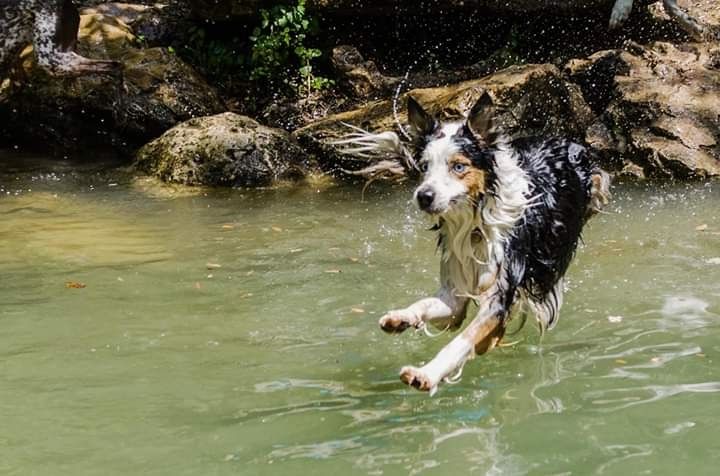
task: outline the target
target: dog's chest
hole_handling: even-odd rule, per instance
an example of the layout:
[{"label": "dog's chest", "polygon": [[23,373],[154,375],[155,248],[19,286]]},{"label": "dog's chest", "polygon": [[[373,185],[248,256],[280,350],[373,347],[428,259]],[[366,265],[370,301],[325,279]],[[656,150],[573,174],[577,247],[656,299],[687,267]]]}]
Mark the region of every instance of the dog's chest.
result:
[{"label": "dog's chest", "polygon": [[441,261],[441,281],[443,286],[453,288],[458,295],[476,295],[485,287],[484,283],[487,279],[489,274],[488,257],[488,245],[480,228],[472,228],[467,230],[445,229],[440,230],[440,245],[442,254]]}]

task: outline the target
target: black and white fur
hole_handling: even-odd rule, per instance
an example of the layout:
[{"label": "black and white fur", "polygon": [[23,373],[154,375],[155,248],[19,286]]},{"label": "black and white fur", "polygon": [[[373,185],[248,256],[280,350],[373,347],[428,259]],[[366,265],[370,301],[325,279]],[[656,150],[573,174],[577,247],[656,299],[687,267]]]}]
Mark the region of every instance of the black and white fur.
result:
[{"label": "black and white fur", "polygon": [[422,299],[405,308],[391,311],[380,319],[380,325],[386,332],[401,332],[410,327],[425,329],[428,324],[442,328],[460,328],[471,299],[477,303],[478,311],[473,321],[428,363],[420,368],[408,366],[401,369],[401,379],[409,385],[434,393],[440,383],[460,371],[466,361],[493,348],[502,339],[506,325],[512,313],[527,312],[535,316],[542,330],[551,328],[557,321],[563,297],[563,278],[575,251],[585,222],[606,203],[609,195],[609,176],[593,163],[587,148],[561,138],[533,138],[508,140],[499,135],[493,123],[495,110],[492,98],[485,92],[465,120],[441,123],[429,115],[412,98],[408,97],[408,119],[418,138],[415,155],[391,131],[377,134],[357,132],[344,143],[350,153],[366,154],[374,145],[382,154],[412,159],[423,172],[423,178],[414,195],[419,207],[434,218],[441,255],[440,288],[434,296]]},{"label": "black and white fur", "polygon": [[79,24],[79,12],[71,0],[0,0],[0,73],[9,67],[23,49],[32,42],[38,64],[53,75],[81,75],[91,73],[108,73],[117,72],[120,66],[116,61],[88,59],[72,51],[76,43]]}]

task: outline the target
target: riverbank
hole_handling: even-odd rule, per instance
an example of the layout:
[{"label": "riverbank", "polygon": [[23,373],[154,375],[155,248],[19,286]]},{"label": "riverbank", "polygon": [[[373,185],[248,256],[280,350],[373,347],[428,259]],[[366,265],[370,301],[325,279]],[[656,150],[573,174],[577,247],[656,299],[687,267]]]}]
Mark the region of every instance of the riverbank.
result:
[{"label": "riverbank", "polygon": [[[90,76],[57,79],[36,66],[29,48],[0,84],[0,145],[22,149],[34,148],[61,157],[91,149],[113,150],[131,164],[138,158],[141,169],[164,180],[196,185],[265,186],[276,181],[324,174],[342,179],[349,177],[343,170],[362,168],[368,164],[349,159],[327,144],[342,134],[341,121],[377,130],[395,130],[405,121],[404,102],[408,93],[442,116],[461,116],[482,91],[491,92],[514,135],[564,135],[595,147],[602,166],[616,174],[655,179],[689,179],[720,175],[720,97],[710,92],[720,89],[720,42],[711,38],[696,42],[665,13],[660,2],[649,6],[639,2],[621,29],[607,30],[610,1],[599,1],[578,10],[575,2],[564,2],[562,8],[548,11],[541,0],[514,3],[470,2],[412,8],[377,2],[352,11],[342,2],[288,2],[284,8],[273,3],[169,0],[166,4],[82,2],[78,50],[86,56],[122,62],[122,77]],[[711,28],[720,25],[720,10],[714,2],[679,3]],[[168,135],[188,141],[184,149],[166,139]],[[169,161],[170,155],[187,158]]]}]

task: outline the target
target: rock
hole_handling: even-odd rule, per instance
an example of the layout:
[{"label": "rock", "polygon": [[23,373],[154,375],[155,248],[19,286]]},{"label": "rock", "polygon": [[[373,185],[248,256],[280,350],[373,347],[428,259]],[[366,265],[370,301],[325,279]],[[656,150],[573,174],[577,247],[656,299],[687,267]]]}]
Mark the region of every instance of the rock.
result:
[{"label": "rock", "polygon": [[391,91],[394,86],[398,84],[401,78],[395,78],[387,77],[381,74],[375,62],[371,61],[367,61],[355,47],[348,45],[342,45],[333,48],[331,58],[333,66],[342,82],[349,86],[356,96],[365,98],[380,94],[386,94]]},{"label": "rock", "polygon": [[[411,95],[429,111],[444,119],[463,117],[484,91],[488,91],[498,106],[499,112],[498,121],[503,125],[503,129],[509,136],[538,135],[552,136],[557,135],[578,139],[584,138],[587,127],[594,121],[594,115],[584,100],[578,87],[566,81],[555,66],[546,64],[511,67],[477,80],[468,81],[445,87],[412,90],[402,97],[398,111],[398,120],[405,124],[406,118],[404,105],[407,94]],[[393,101],[388,100],[373,102],[362,108],[331,116],[302,128],[294,133],[300,142],[316,153],[325,169],[358,168],[365,165],[340,154],[338,149],[328,143],[350,131],[343,123],[352,124],[374,132],[398,130],[393,112]]]},{"label": "rock", "polygon": [[40,140],[69,150],[92,143],[130,145],[139,145],[160,134],[177,123],[195,117],[218,113],[225,109],[214,89],[207,84],[204,79],[178,57],[164,48],[141,48],[136,36],[127,25],[116,17],[95,13],[82,15],[77,48],[79,53],[91,58],[118,60],[123,64],[122,78],[94,75],[72,78],[57,78],[49,76],[43,69],[36,66],[31,48],[27,48],[22,54],[22,66],[4,93],[7,97],[0,106],[0,134],[12,137],[14,142],[31,142]]},{"label": "rock", "polygon": [[646,176],[682,177],[720,175],[720,82],[720,45],[695,43],[679,45],[658,42],[646,47],[629,43],[626,49],[599,52],[584,60],[574,60],[568,64],[567,71],[580,85],[601,120],[588,130],[587,140],[601,150],[607,159],[615,158],[614,162],[617,167],[642,171]]},{"label": "rock", "polygon": [[276,180],[302,178],[311,166],[306,156],[286,131],[266,127],[247,117],[228,112],[217,115],[192,119],[176,126],[140,149],[135,165],[137,169],[156,176],[164,181],[192,185],[231,186],[253,187],[272,185]]},{"label": "rock", "polygon": [[137,3],[128,3],[116,2],[98,3],[82,9],[80,14],[87,15],[99,14],[113,17],[130,27],[135,35],[142,44],[149,46],[166,45],[183,37],[185,32],[189,26],[190,9],[185,0],[166,1],[162,3],[148,2],[143,3],[136,0]]},{"label": "rock", "polygon": [[[687,32],[699,40],[715,40],[720,39],[720,3],[715,0],[676,0],[680,10],[686,13],[692,20],[692,24],[699,28],[699,32],[692,29]],[[659,1],[649,6],[648,10],[651,16],[660,23],[673,21],[672,17],[668,13],[663,6],[663,2]]]}]

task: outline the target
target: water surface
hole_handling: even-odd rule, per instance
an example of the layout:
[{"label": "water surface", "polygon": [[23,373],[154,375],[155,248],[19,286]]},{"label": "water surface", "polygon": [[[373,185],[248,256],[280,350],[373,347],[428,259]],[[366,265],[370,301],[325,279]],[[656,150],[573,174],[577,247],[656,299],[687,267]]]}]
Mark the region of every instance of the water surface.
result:
[{"label": "water surface", "polygon": [[569,274],[569,288],[559,325],[541,339],[530,324],[512,339],[520,342],[468,363],[460,384],[442,387],[434,399],[403,386],[396,377],[400,366],[427,361],[451,336],[430,339],[420,332],[388,337],[375,324],[384,312],[432,292],[437,282],[437,259],[426,219],[410,204],[410,188],[371,188],[362,202],[358,188],[308,186],[259,191],[187,190],[161,186],[120,169],[27,157],[4,157],[0,171],[0,474],[150,474],[154,475],[395,474],[713,474],[720,463],[720,260],[720,184],[617,186],[610,213],[593,219]]}]

